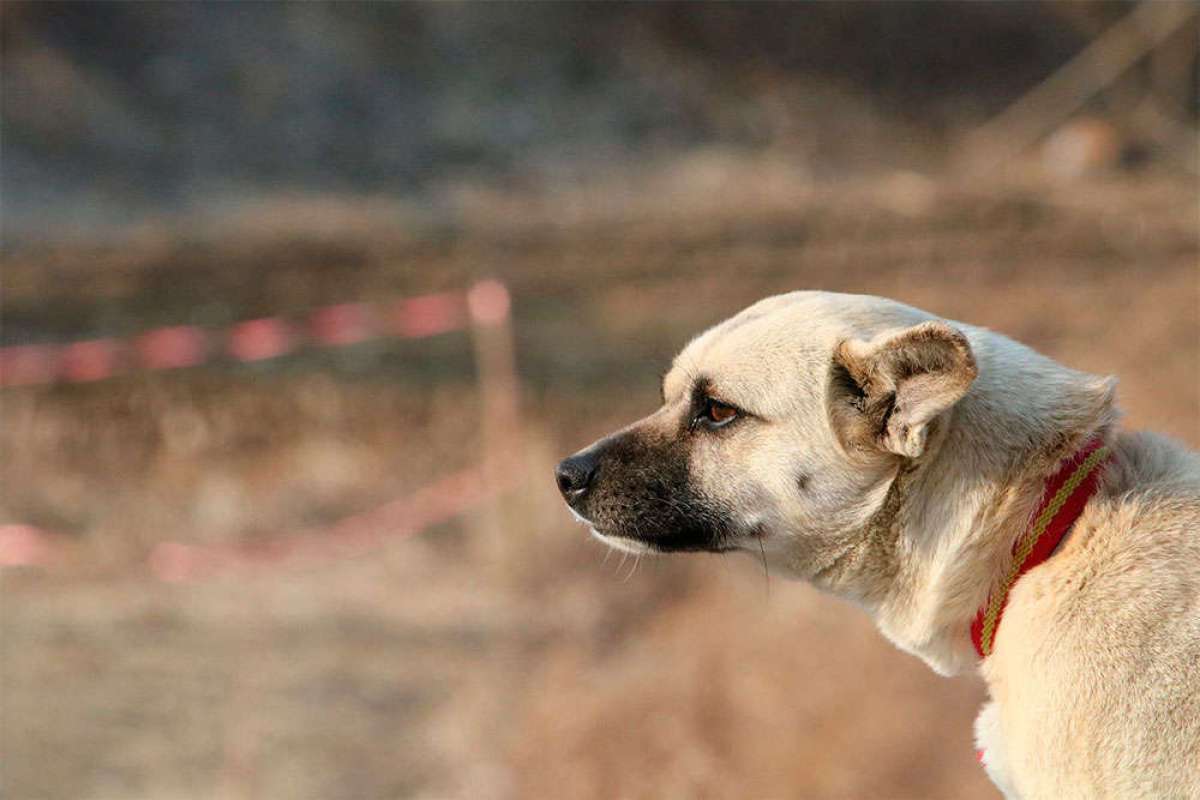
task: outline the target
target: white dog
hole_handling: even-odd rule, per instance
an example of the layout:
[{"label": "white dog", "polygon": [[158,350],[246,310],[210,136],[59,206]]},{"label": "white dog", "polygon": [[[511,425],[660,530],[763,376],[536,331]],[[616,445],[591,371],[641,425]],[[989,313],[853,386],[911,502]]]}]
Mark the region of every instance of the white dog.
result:
[{"label": "white dog", "polygon": [[990,330],[935,319],[916,309],[875,297],[801,292],[766,299],[692,340],[663,381],[663,405],[656,412],[563,461],[556,470],[559,487],[570,506],[611,546],[634,552],[749,551],[777,570],[861,604],[891,640],[944,675],[978,667],[992,693],[975,726],[983,764],[1001,791],[1012,798],[1200,798],[1200,458],[1165,438],[1117,430],[1113,381],[1072,371]]}]

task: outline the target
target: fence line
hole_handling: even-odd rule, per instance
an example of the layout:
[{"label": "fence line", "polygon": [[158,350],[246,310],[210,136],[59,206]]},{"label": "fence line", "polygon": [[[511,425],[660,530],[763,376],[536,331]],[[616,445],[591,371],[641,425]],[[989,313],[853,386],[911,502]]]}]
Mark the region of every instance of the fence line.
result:
[{"label": "fence line", "polygon": [[[415,535],[466,513],[494,503],[521,478],[513,457],[519,446],[519,390],[513,354],[510,294],[502,283],[487,279],[465,290],[397,300],[384,304],[353,303],[325,306],[310,312],[305,329],[278,316],[242,321],[226,328],[223,352],[210,347],[217,333],[185,325],[155,328],[129,340],[95,339],[59,345],[28,345],[0,348],[1,384],[96,380],[116,374],[132,362],[116,360],[118,352],[134,353],[143,369],[166,369],[198,365],[224,355],[244,362],[285,355],[306,342],[327,346],[347,345],[385,336],[416,338],[468,328],[472,331],[482,402],[482,463],[437,479],[412,493],[323,528],[280,533],[255,540],[203,545],[167,541],[156,544],[143,563],[149,575],[167,583],[186,583],[228,574],[324,563],[367,552],[391,540]],[[60,537],[29,524],[0,524],[0,567],[49,567],[58,559]]]},{"label": "fence line", "polygon": [[468,512],[491,500],[502,488],[502,483],[487,479],[488,468],[471,467],[441,478],[404,497],[389,502],[372,510],[345,518],[327,528],[277,534],[252,541],[202,546],[163,541],[154,547],[146,560],[150,572],[161,581],[173,583],[189,582],[237,572],[263,571],[282,566],[295,567],[311,566],[363,554],[376,549],[388,541],[413,536]]},{"label": "fence line", "polygon": [[474,316],[470,306],[472,293],[507,295],[507,290],[497,281],[483,281],[467,291],[443,292],[376,302],[339,303],[315,308],[300,317],[281,314],[239,321],[219,328],[190,324],[168,325],[151,329],[129,337],[97,337],[61,343],[36,343],[0,347],[0,386],[36,385],[58,382],[87,382],[105,379],[137,370],[164,370],[192,367],[219,360],[254,362],[288,355],[306,348],[342,347],[381,338],[418,339],[468,328]]}]

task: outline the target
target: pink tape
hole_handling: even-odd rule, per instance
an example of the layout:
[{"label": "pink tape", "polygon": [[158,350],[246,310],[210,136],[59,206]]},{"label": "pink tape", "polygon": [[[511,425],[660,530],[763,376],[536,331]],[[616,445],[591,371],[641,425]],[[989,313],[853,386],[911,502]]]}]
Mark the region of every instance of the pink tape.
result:
[{"label": "pink tape", "polygon": [[189,367],[203,363],[207,357],[207,338],[203,330],[195,326],[185,325],[155,329],[137,338],[135,346],[140,356],[142,365],[151,369],[165,369]]},{"label": "pink tape", "polygon": [[239,323],[230,330],[227,343],[228,353],[236,359],[243,361],[255,361],[273,358],[287,354],[294,348],[295,338],[290,326],[278,317],[268,317]]},{"label": "pink tape", "polygon": [[[378,320],[370,303],[343,303],[315,309],[303,326],[291,324],[278,315],[235,323],[224,335],[226,353],[239,361],[258,361],[290,354],[302,344],[306,333],[313,344],[342,347],[383,335],[422,338],[461,329],[471,321],[481,324],[499,324],[510,312],[511,301],[507,288],[497,280],[484,280],[471,287],[469,291],[438,293],[383,303]],[[0,386],[36,385],[61,380],[79,382],[101,380],[136,365],[149,369],[170,369],[200,365],[219,355],[212,341],[220,341],[222,331],[207,331],[191,324],[151,329],[128,342],[110,338],[98,338],[61,345],[49,344],[19,345],[0,348]]]},{"label": "pink tape", "polygon": [[373,330],[371,317],[365,305],[360,303],[348,303],[326,307],[315,311],[310,318],[310,330],[313,339],[321,344],[339,346],[354,344],[364,341],[371,337]]},{"label": "pink tape", "polygon": [[59,375],[65,380],[73,382],[87,382],[104,379],[113,375],[119,368],[118,356],[122,345],[116,340],[103,338],[76,342],[66,346],[62,349]]},{"label": "pink tape", "polygon": [[10,567],[19,566],[33,566],[48,563],[52,550],[48,533],[31,525],[16,524],[0,525],[0,566]]},{"label": "pink tape", "polygon": [[53,381],[58,371],[60,356],[60,348],[54,345],[20,345],[0,348],[0,385],[26,385],[46,383]]},{"label": "pink tape", "polygon": [[276,535],[251,543],[203,546],[166,542],[155,545],[146,562],[153,575],[164,582],[180,583],[212,578],[231,572],[317,564],[362,553],[377,547],[387,540],[414,535],[457,516],[504,491],[511,482],[512,471],[507,472],[504,480],[488,480],[489,474],[480,466],[449,475],[409,495],[367,512],[349,517],[327,529]]},{"label": "pink tape", "polygon": [[421,338],[451,331],[463,327],[465,320],[464,308],[461,295],[445,293],[398,301],[392,305],[389,315],[389,328],[395,335],[406,338]]}]

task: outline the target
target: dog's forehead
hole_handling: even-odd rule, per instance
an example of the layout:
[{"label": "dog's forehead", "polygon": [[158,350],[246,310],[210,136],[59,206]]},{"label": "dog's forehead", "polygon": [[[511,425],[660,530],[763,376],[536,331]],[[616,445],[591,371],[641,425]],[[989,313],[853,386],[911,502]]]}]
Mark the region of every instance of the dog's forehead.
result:
[{"label": "dog's forehead", "polygon": [[802,303],[782,302],[783,298],[770,298],[707,330],[691,341],[676,358],[664,382],[664,392],[669,398],[687,391],[697,377],[705,378],[723,398],[731,402],[748,403],[753,396],[761,397],[771,386],[772,381],[782,375],[811,372],[824,362],[836,339],[833,327],[822,324],[822,317],[806,314]]},{"label": "dog's forehead", "polygon": [[869,338],[878,330],[899,324],[909,324],[929,316],[893,301],[867,296],[803,291],[766,298],[697,336],[679,353],[664,381],[664,394],[674,398],[687,391],[697,377],[704,376],[729,402],[749,402],[753,398],[781,398],[790,388],[810,387],[824,378],[831,354],[839,341],[852,337]]}]

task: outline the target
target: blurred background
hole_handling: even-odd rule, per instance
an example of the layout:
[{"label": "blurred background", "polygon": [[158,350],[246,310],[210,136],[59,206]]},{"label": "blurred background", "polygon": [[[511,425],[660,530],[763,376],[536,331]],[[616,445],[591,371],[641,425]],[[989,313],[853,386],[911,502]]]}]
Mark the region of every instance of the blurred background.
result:
[{"label": "blurred background", "polygon": [[0,376],[0,782],[10,798],[997,798],[974,758],[970,726],[983,693],[976,678],[943,679],[888,645],[859,611],[735,558],[685,556],[633,562],[609,555],[560,506],[550,471],[556,459],[656,407],[659,373],[690,336],[762,296],[803,287],[880,294],[1007,333],[1079,369],[1118,376],[1127,422],[1200,446],[1200,326],[1197,11],[1189,2],[703,4],[3,3],[0,171],[3,253]]}]

